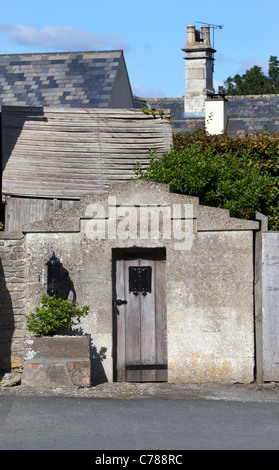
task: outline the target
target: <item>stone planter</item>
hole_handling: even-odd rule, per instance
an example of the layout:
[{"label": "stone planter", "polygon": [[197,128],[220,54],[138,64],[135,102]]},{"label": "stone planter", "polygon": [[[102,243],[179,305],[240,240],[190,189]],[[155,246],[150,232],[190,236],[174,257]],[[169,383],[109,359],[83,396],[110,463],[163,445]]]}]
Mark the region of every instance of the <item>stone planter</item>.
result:
[{"label": "stone planter", "polygon": [[71,387],[75,386],[84,387],[90,386],[91,380],[91,366],[90,355],[91,335],[84,336],[56,336],[46,337],[32,336],[25,340],[25,356],[24,360],[22,384],[34,388],[47,389]]}]

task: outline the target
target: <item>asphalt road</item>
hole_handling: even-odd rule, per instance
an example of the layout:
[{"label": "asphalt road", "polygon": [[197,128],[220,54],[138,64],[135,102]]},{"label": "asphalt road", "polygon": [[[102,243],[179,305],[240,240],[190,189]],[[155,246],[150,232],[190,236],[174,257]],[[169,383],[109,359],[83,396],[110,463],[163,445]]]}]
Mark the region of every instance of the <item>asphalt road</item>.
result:
[{"label": "asphalt road", "polygon": [[[98,451],[123,451],[134,450],[143,451],[170,450],[180,451],[187,450],[279,450],[279,411],[278,402],[247,402],[189,398],[169,399],[163,397],[122,399],[108,398],[56,396],[22,396],[3,394],[0,398],[0,450],[96,450],[95,455],[113,455],[113,453],[105,454]],[[123,460],[122,467],[126,466]]]}]

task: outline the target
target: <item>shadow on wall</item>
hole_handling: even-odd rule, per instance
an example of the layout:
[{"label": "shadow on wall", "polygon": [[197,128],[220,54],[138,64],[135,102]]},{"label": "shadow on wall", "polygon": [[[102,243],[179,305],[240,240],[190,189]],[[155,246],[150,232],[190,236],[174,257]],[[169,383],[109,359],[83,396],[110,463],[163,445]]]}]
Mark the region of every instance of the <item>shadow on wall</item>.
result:
[{"label": "shadow on wall", "polygon": [[2,263],[0,259],[0,379],[3,373],[11,371],[11,344],[15,326],[14,321],[12,302],[10,294],[6,286],[6,281]]},{"label": "shadow on wall", "polygon": [[[4,228],[5,220],[5,204],[1,202],[0,203],[0,223],[2,223]],[[1,193],[2,195],[1,185],[0,188]],[[1,226],[0,228],[1,230]]]},{"label": "shadow on wall", "polygon": [[108,380],[102,363],[106,358],[107,348],[103,347],[101,347],[99,351],[97,350],[96,346],[91,345],[91,381],[92,385],[96,385],[108,382]]},{"label": "shadow on wall", "polygon": [[[0,193],[2,196],[2,132],[0,132],[0,152],[1,150],[0,167],[1,174],[0,181]],[[0,224],[5,222],[5,205],[6,204],[2,203],[2,199],[1,197],[0,208]],[[2,128],[2,117],[0,112],[0,128]]]},{"label": "shadow on wall", "polygon": [[3,144],[2,148],[4,148],[2,155],[2,168],[4,172],[6,166],[13,151],[19,138],[23,128],[26,121],[32,121],[47,122],[47,117],[44,116],[44,108],[39,106],[35,108],[33,107],[22,107],[20,112],[15,113],[14,107],[6,106],[1,106],[1,113],[2,133],[1,140]]},{"label": "shadow on wall", "polygon": [[[99,351],[94,344],[94,339],[91,338],[90,358],[91,360],[91,385],[95,386],[104,383],[108,382],[104,367],[103,368],[103,363],[107,356],[107,347],[101,347]],[[70,329],[65,329],[63,333],[69,336],[82,336],[85,334],[82,328],[72,328]]]},{"label": "shadow on wall", "polygon": [[[103,365],[103,361],[107,358],[106,357],[107,348],[101,347],[99,351],[94,344],[94,339],[91,339],[91,381],[92,385],[96,385],[104,383],[108,381]],[[60,281],[58,287],[56,295],[60,298],[64,300],[68,300],[71,302],[77,302],[77,296],[73,281],[72,280],[67,269],[61,264],[59,277]],[[63,331],[64,334],[72,336],[81,336],[87,333],[81,328],[68,328]]]},{"label": "shadow on wall", "polygon": [[[1,131],[0,134],[1,170],[0,186],[1,196],[5,190],[5,185],[9,184],[9,177],[6,181],[5,173],[5,169],[20,136],[23,128],[26,121],[32,121],[47,122],[47,119],[44,115],[44,107],[22,107],[21,111],[16,112],[13,106],[2,106],[0,116],[0,127]],[[5,221],[5,213],[6,209],[4,204],[0,203],[0,222],[6,223],[6,229],[8,226],[8,220]]]}]

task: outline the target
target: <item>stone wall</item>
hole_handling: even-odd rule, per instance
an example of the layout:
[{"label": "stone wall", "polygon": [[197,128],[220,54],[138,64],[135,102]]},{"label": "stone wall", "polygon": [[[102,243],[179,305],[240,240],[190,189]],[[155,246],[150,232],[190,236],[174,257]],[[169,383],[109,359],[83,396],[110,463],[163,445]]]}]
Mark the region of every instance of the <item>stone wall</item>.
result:
[{"label": "stone wall", "polygon": [[169,263],[168,274],[168,291],[169,371],[173,382],[246,382],[253,381],[254,350],[253,331],[253,235],[251,231],[211,231],[197,232],[191,250],[184,253],[176,252],[171,253],[172,263]]},{"label": "stone wall", "polygon": [[24,330],[25,321],[24,317],[25,311],[26,286],[25,277],[25,236],[21,233],[7,233],[1,232],[0,237],[0,370],[8,371],[12,368],[20,367],[23,362],[23,356]]},{"label": "stone wall", "polygon": [[[89,316],[80,324],[83,333],[90,334],[92,339],[92,374],[94,379],[113,381],[114,337],[112,315],[113,270],[112,253],[114,249],[166,248],[166,282],[168,369],[170,382],[252,382],[254,375],[253,270],[253,231],[259,228],[259,222],[230,218],[228,211],[199,205],[198,199],[170,193],[168,186],[142,181],[136,181],[113,186],[109,193],[84,197],[74,208],[57,211],[48,220],[26,225],[26,251],[29,262],[26,273],[27,285],[27,311],[33,310],[46,289],[46,262],[54,251],[69,272],[79,306],[86,304],[90,306]],[[175,249],[175,239],[143,239],[95,238],[86,232],[90,218],[87,208],[94,204],[104,207],[107,214],[108,196],[114,196],[118,207],[138,207],[148,204],[173,207],[173,204],[193,204],[193,244],[185,251]],[[117,223],[124,223],[120,214]]]},{"label": "stone wall", "polygon": [[[90,313],[77,328],[92,337],[91,354],[92,378],[96,383],[115,380],[115,330],[112,304],[115,278],[113,256],[115,250],[140,249],[166,249],[166,295],[167,319],[168,381],[173,382],[251,382],[254,378],[254,315],[253,232],[259,230],[259,222],[231,218],[228,211],[200,205],[198,199],[171,193],[168,186],[145,181],[134,181],[112,186],[109,192],[83,197],[73,208],[60,210],[52,214],[49,219],[29,224],[23,227],[24,233],[2,233],[0,239],[0,369],[8,370],[23,365],[25,330],[24,314],[34,310],[47,288],[47,268],[46,263],[54,251],[69,274],[73,288],[68,300],[76,298],[79,306],[90,305]],[[181,240],[174,236],[174,219],[170,220],[173,236],[141,238],[138,231],[136,237],[97,238],[89,231],[94,213],[88,212],[89,207],[103,208],[105,215],[117,210],[116,224],[127,223],[122,208],[133,208],[137,214],[136,219],[139,225],[140,209],[150,204],[154,207],[169,207],[172,215],[177,205],[191,206],[193,212],[191,216],[190,244],[181,249],[176,246]]]},{"label": "stone wall", "polygon": [[71,386],[85,387],[90,386],[91,378],[90,346],[91,340],[90,336],[55,336],[45,337],[31,336],[26,341],[26,356],[24,364],[23,377],[22,383],[28,386],[37,388],[42,388],[73,387]]}]

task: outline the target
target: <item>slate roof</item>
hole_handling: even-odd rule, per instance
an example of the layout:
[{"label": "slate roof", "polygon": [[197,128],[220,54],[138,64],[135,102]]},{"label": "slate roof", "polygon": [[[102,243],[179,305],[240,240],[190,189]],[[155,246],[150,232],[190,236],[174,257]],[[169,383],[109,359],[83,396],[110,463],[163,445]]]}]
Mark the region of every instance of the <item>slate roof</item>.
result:
[{"label": "slate roof", "polygon": [[153,107],[158,110],[162,109],[166,109],[170,111],[170,115],[172,119],[177,120],[185,120],[184,109],[184,97],[178,98],[148,98],[134,97],[135,108],[149,107]]},{"label": "slate roof", "polygon": [[79,52],[45,53],[0,55],[0,105],[13,106],[17,105],[36,106],[56,106],[101,108],[108,107],[117,72],[120,62],[124,60],[122,51],[95,51],[93,52]]}]

